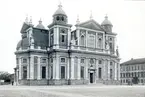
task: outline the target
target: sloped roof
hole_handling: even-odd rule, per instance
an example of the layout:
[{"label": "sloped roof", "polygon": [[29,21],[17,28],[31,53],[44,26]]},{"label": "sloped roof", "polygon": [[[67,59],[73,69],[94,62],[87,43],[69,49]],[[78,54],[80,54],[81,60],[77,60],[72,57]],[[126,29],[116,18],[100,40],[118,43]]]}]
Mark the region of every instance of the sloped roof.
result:
[{"label": "sloped roof", "polygon": [[123,63],[120,64],[122,65],[128,65],[141,64],[145,63],[145,58],[140,58],[138,59],[132,59]]},{"label": "sloped roof", "polygon": [[30,25],[24,22],[20,32],[23,33],[23,31],[24,31],[30,27]]},{"label": "sloped roof", "polygon": [[78,24],[77,23],[78,26],[90,29],[97,30],[104,31],[104,30],[99,23],[98,24],[95,20],[91,19],[92,20],[89,20],[85,22]]}]

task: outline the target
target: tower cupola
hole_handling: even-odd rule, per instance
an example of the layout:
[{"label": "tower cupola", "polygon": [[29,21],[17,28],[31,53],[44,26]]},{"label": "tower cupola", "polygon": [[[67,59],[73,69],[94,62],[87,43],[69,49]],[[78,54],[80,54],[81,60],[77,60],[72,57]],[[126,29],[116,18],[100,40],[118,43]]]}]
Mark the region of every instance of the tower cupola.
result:
[{"label": "tower cupola", "polygon": [[102,23],[101,26],[106,30],[104,31],[111,32],[112,32],[112,27],[113,27],[112,23],[108,20],[108,16],[106,14],[105,19]]},{"label": "tower cupola", "polygon": [[65,24],[67,23],[67,16],[65,12],[63,11],[61,3],[60,5],[59,3],[58,8],[54,14],[53,15],[53,21],[54,23]]}]

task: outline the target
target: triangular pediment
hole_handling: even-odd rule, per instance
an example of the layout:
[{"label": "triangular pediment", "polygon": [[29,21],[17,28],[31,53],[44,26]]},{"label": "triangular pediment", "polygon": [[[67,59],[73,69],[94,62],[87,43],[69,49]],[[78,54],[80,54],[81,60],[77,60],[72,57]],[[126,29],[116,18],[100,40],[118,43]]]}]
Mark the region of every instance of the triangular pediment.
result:
[{"label": "triangular pediment", "polygon": [[31,26],[30,25],[24,22],[23,24],[20,32],[22,33],[27,29]]},{"label": "triangular pediment", "polygon": [[79,24],[78,26],[90,29],[97,30],[104,31],[104,30],[99,23],[98,23],[94,20],[93,19],[88,21],[87,21]]}]

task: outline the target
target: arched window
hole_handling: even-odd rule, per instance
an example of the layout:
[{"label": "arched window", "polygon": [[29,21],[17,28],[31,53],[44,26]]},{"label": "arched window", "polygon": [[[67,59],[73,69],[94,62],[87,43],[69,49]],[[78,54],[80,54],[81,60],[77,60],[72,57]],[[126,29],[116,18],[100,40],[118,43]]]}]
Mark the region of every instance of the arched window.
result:
[{"label": "arched window", "polygon": [[98,47],[101,48],[102,46],[102,40],[103,39],[99,38],[98,43]]},{"label": "arched window", "polygon": [[81,46],[85,46],[85,38],[82,34],[81,39]]},{"label": "arched window", "polygon": [[61,17],[61,20],[64,21],[64,17]]},{"label": "arched window", "polygon": [[56,20],[59,20],[59,16],[58,17],[57,15]]}]

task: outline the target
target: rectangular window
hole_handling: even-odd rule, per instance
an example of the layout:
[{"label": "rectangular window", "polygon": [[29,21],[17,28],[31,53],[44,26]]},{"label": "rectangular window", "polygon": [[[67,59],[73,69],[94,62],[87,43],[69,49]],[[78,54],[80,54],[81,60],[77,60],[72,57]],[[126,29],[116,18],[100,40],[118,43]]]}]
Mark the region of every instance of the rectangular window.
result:
[{"label": "rectangular window", "polygon": [[23,79],[27,79],[27,66],[23,66]]},{"label": "rectangular window", "polygon": [[38,57],[36,56],[34,56],[34,63],[38,63]]},{"label": "rectangular window", "polygon": [[81,63],[84,63],[84,59],[81,59]]},{"label": "rectangular window", "polygon": [[42,66],[42,78],[46,78],[46,67],[44,66]]},{"label": "rectangular window", "polygon": [[100,59],[98,63],[101,64],[102,64],[102,61]]},{"label": "rectangular window", "polygon": [[16,63],[19,64],[19,58],[16,58]]},{"label": "rectangular window", "polygon": [[41,63],[46,63],[46,58],[41,58]]},{"label": "rectangular window", "polygon": [[23,58],[22,61],[22,63],[27,63],[27,59],[25,58]]},{"label": "rectangular window", "polygon": [[61,79],[64,79],[65,77],[65,66],[61,66]]},{"label": "rectangular window", "polygon": [[113,75],[112,69],[110,69],[110,79],[112,79],[112,73]]},{"label": "rectangular window", "polygon": [[51,66],[51,80],[53,77],[53,66]]},{"label": "rectangular window", "polygon": [[65,36],[64,35],[60,35],[63,36],[60,38],[62,38],[61,42],[65,42]]},{"label": "rectangular window", "polygon": [[50,46],[54,45],[53,44],[53,33],[50,37]]},{"label": "rectangular window", "polygon": [[53,58],[51,58],[51,63],[53,63]]},{"label": "rectangular window", "polygon": [[81,66],[81,78],[84,79],[84,66]]},{"label": "rectangular window", "polygon": [[65,63],[65,58],[61,58],[61,63]]}]

